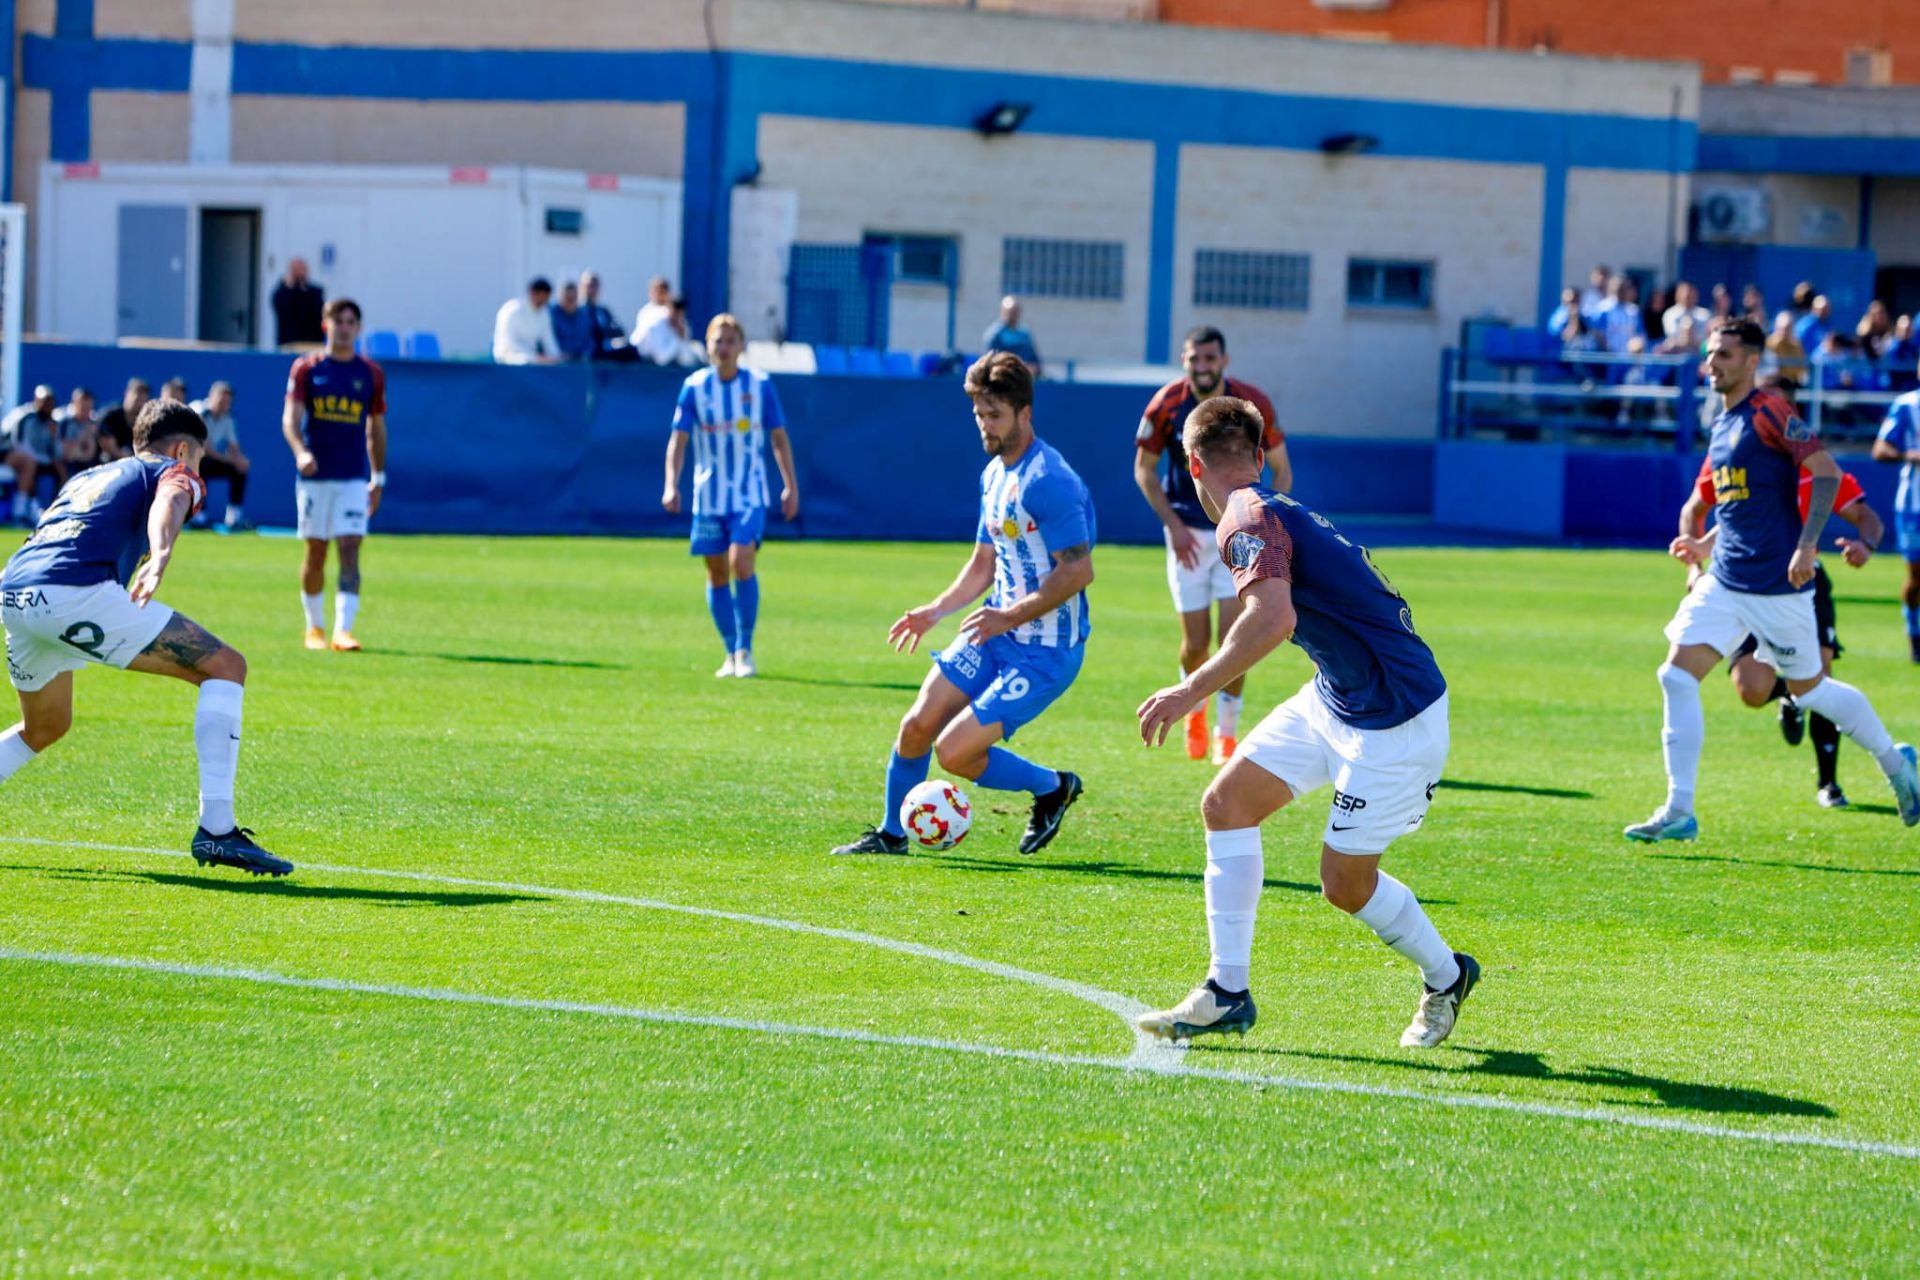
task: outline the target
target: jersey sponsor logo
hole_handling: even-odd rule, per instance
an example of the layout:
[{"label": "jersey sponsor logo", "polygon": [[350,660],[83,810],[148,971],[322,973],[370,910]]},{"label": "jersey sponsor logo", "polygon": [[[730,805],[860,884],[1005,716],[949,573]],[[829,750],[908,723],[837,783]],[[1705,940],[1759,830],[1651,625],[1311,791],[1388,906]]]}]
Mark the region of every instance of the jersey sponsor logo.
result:
[{"label": "jersey sponsor logo", "polygon": [[1350,816],[1357,815],[1359,811],[1367,807],[1368,802],[1362,798],[1336,789],[1334,793],[1332,807],[1342,813]]},{"label": "jersey sponsor logo", "polygon": [[20,610],[41,607],[47,603],[47,598],[42,590],[35,588],[27,588],[7,591],[0,593],[0,608]]},{"label": "jersey sponsor logo", "polygon": [[1227,550],[1227,559],[1229,567],[1239,570],[1250,570],[1254,568],[1260,554],[1267,547],[1265,541],[1249,532],[1241,531],[1233,534],[1229,540]]},{"label": "jersey sponsor logo", "polygon": [[1717,502],[1722,504],[1746,499],[1750,496],[1747,468],[1725,465],[1714,469],[1712,475]]},{"label": "jersey sponsor logo", "polygon": [[366,412],[364,401],[354,396],[338,395],[326,395],[312,398],[309,403],[309,412],[313,418],[322,421],[358,425]]}]

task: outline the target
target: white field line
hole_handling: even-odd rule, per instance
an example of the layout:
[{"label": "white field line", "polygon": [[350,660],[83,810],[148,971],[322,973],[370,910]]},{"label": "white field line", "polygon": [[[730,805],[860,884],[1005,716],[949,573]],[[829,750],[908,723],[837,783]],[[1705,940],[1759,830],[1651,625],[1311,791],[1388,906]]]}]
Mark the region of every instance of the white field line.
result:
[{"label": "white field line", "polygon": [[514,997],[434,988],[291,976],[268,971],[114,956],[31,951],[0,947],[0,961],[126,971],[472,1006],[556,1013],[930,1050],[1064,1067],[1081,1067],[1262,1086],[1290,1090],[1423,1102],[1445,1106],[1588,1122],[1780,1146],[1818,1148],[1920,1161],[1920,1147],[1802,1133],[1753,1131],[1670,1118],[1638,1115],[1591,1108],[1572,1108],[1484,1095],[1430,1092],[1370,1084],[1314,1080],[1234,1070],[1193,1067],[1178,1059],[1155,1062],[1014,1048],[996,1045],[758,1020],[696,1015],[602,1003]]},{"label": "white field line", "polygon": [[[936,1050],[1057,1065],[1091,1067],[1332,1094],[1395,1099],[1790,1147],[1810,1147],[1920,1161],[1920,1146],[1806,1133],[1754,1130],[1598,1108],[1567,1107],[1488,1095],[1429,1091],[1363,1083],[1331,1081],[1190,1065],[1185,1051],[1138,1032],[1133,1053],[1126,1058],[1067,1054],[930,1038],[646,1010],[625,1006],[515,997],[282,975],[264,971],[195,965],[144,959],[26,951],[0,947],[0,960],[123,969],[253,982],[262,984],[529,1010],[549,1011]],[[591,891],[388,869],[302,863],[304,870],[333,874],[395,879],[635,907],[775,928],[892,950],[1062,992],[1113,1011],[1128,1022],[1148,1005],[1118,993],[938,948],[872,934],[762,916]],[[0,836],[0,843],[170,857],[190,856],[176,850],[17,836]]]}]

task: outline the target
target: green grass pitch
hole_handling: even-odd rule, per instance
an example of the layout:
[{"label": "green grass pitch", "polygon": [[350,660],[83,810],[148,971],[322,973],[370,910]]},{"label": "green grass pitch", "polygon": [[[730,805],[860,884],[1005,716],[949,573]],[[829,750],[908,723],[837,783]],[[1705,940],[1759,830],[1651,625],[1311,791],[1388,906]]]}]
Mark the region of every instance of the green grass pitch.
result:
[{"label": "green grass pitch", "polygon": [[[1132,708],[1173,672],[1176,638],[1158,550],[1099,549],[1090,653],[1077,687],[1017,740],[1019,751],[1082,773],[1089,792],[1044,854],[1016,854],[1025,805],[977,790],[975,829],[953,854],[842,861],[824,852],[878,816],[884,752],[926,663],[884,647],[888,622],[947,583],[963,548],[775,544],[766,550],[758,681],[721,681],[698,573],[679,543],[377,538],[368,546],[362,656],[302,651],[292,541],[192,536],[162,595],[246,652],[251,664],[240,786],[241,818],[302,870],[283,883],[197,869],[181,856],[195,821],[190,689],[98,668],[81,674],[72,736],[7,784],[0,880],[0,1274],[757,1275],[1914,1275],[1920,1266],[1920,834],[1900,827],[1872,762],[1843,746],[1850,813],[1815,808],[1812,758],[1711,678],[1697,845],[1640,848],[1618,834],[1661,799],[1656,668],[1681,575],[1654,553],[1381,550],[1452,683],[1453,756],[1426,828],[1387,855],[1455,946],[1479,955],[1486,975],[1451,1043],[1425,1055],[1396,1048],[1418,981],[1373,935],[1318,899],[1313,885],[1324,792],[1271,821],[1254,983],[1262,1021],[1246,1040],[1191,1049],[1186,1076],[1121,1069],[1135,1042],[1114,1010],[1033,974],[1156,1005],[1176,1000],[1205,970],[1198,798],[1210,768],[1138,743]],[[1895,560],[1838,567],[1844,676],[1867,690],[1898,737],[1920,737],[1920,688],[1899,625]],[[1251,677],[1251,717],[1293,692],[1308,666],[1289,646]]]}]

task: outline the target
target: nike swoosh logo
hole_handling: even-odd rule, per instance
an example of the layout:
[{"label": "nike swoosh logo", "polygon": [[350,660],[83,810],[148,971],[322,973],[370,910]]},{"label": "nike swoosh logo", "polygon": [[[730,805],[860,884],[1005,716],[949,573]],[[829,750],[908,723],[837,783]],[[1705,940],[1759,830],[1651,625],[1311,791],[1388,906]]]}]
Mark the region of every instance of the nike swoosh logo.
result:
[{"label": "nike swoosh logo", "polygon": [[1332,824],[1329,829],[1336,832],[1354,829],[1359,824],[1351,824],[1344,826],[1336,824]]}]

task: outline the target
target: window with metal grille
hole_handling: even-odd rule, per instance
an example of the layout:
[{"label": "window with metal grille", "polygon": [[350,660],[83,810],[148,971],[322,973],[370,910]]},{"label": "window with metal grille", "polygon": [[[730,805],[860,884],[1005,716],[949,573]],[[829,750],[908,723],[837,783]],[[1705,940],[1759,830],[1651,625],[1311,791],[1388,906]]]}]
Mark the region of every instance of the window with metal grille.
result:
[{"label": "window with metal grille", "polygon": [[1350,306],[1411,310],[1431,310],[1433,266],[1432,262],[1363,259],[1355,258],[1348,262],[1347,298]]},{"label": "window with metal grille", "polygon": [[883,246],[891,256],[892,280],[903,283],[949,285],[957,279],[958,245],[954,237],[869,231],[863,237],[865,244]]},{"label": "window with metal grille", "polygon": [[1124,243],[1024,238],[1003,239],[1003,292],[1017,295],[1118,301],[1124,295]]},{"label": "window with metal grille", "polygon": [[1309,305],[1311,255],[1212,249],[1196,250],[1193,293],[1193,305],[1278,310],[1307,310]]}]

